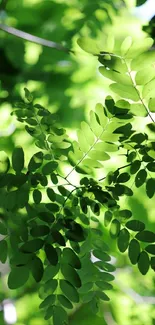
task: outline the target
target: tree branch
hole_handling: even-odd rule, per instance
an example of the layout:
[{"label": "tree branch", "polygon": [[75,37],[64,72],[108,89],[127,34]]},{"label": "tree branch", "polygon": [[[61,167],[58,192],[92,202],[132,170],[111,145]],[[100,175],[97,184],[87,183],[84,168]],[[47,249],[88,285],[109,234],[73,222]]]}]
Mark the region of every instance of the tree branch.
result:
[{"label": "tree branch", "polygon": [[58,43],[41,38],[30,34],[17,29],[6,25],[4,24],[0,24],[0,29],[6,32],[15,36],[31,42],[39,44],[50,48],[54,48],[54,49],[68,53],[74,53],[74,51],[69,49]]}]

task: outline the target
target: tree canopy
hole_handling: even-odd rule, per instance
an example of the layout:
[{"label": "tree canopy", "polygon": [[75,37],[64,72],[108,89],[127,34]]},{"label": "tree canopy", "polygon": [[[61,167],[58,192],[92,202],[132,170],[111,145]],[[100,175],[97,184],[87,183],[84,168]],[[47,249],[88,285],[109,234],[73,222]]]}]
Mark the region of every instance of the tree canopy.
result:
[{"label": "tree canopy", "polygon": [[133,5],[141,6],[145,1],[137,1],[133,4],[129,1],[69,1],[64,0],[44,1],[17,1],[9,0],[0,2],[0,56],[1,60],[0,71],[1,82],[0,97],[1,140],[0,147],[0,257],[1,284],[0,291],[2,304],[1,325],[10,323],[5,318],[5,306],[8,298],[15,303],[17,310],[17,324],[37,325],[44,324],[62,325],[67,324],[106,324],[135,325],[142,324],[153,325],[155,318],[153,306],[155,302],[154,294],[155,248],[154,200],[155,194],[155,143],[154,139],[155,125],[155,98],[154,94],[155,76],[155,65],[154,40],[147,33],[153,34],[135,18],[130,11]]}]

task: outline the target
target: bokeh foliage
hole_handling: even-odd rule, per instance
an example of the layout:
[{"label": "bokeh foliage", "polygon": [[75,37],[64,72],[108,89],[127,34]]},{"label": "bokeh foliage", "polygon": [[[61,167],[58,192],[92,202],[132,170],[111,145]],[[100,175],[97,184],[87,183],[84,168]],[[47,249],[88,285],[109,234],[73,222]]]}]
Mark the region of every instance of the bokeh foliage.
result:
[{"label": "bokeh foliage", "polygon": [[[0,148],[9,154],[1,153],[1,236],[7,236],[7,227],[10,235],[1,241],[1,260],[4,264],[6,257],[6,248],[8,243],[12,269],[8,282],[9,287],[16,290],[2,295],[2,300],[10,295],[17,300],[17,309],[23,310],[22,304],[33,297],[34,305],[30,307],[27,313],[19,312],[19,321],[29,324],[44,324],[41,310],[33,318],[33,309],[38,307],[38,299],[36,293],[39,289],[38,285],[43,275],[42,286],[38,294],[42,299],[46,299],[41,307],[47,307],[46,318],[54,313],[54,323],[59,324],[67,317],[65,310],[58,306],[69,307],[69,324],[93,322],[97,324],[103,324],[103,313],[107,323],[114,319],[120,324],[137,323],[153,325],[154,317],[151,304],[145,307],[148,317],[141,319],[141,306],[137,306],[133,312],[134,295],[126,299],[126,312],[122,318],[118,311],[122,302],[121,287],[130,296],[130,286],[141,295],[153,296],[154,279],[152,269],[147,274],[150,263],[154,270],[154,226],[153,222],[154,168],[154,144],[152,137],[154,130],[153,122],[148,124],[148,115],[154,113],[153,89],[154,81],[150,67],[154,59],[154,53],[146,52],[152,42],[141,40],[130,48],[131,41],[128,37],[122,45],[120,53],[121,36],[114,45],[112,37],[104,38],[104,47],[101,41],[101,29],[112,24],[112,20],[124,4],[120,1],[90,4],[86,1],[82,3],[78,2],[54,1],[36,2],[32,11],[32,3],[8,1],[3,14],[6,22],[22,30],[59,42],[64,41],[64,46],[78,48],[75,43],[79,36],[78,44],[91,55],[86,53],[69,56],[47,48],[35,47],[2,32],[1,44],[3,65],[1,66],[2,94],[1,102],[3,111],[14,106],[13,116],[9,119],[17,125],[15,132],[12,125],[13,140],[4,136]],[[99,103],[90,114],[90,120],[83,121],[77,135],[78,142],[72,141],[65,131],[64,126],[70,127],[77,124],[84,119],[84,106],[87,97],[90,77],[94,76],[93,85],[97,79],[94,71],[97,64],[97,57],[102,65],[100,71],[103,76],[115,82],[110,88],[110,95],[114,92],[113,97],[107,97],[103,106]],[[111,255],[116,257],[115,265],[118,271],[113,291],[107,292],[113,302],[101,304],[98,311],[97,306],[100,299],[106,301],[108,297],[104,290],[111,289],[109,281],[114,278],[110,273],[116,269],[109,261]],[[138,71],[135,80],[137,87],[133,88],[132,79],[126,76],[126,64],[134,71]],[[33,96],[25,89],[26,100],[19,102],[21,91],[26,86],[33,91]],[[29,137],[25,136],[26,146],[21,147],[21,135],[26,134],[23,127],[25,123]],[[148,128],[138,130],[139,117]],[[77,305],[79,293],[84,305],[84,309]],[[90,260],[90,250],[99,261]],[[56,292],[58,307],[52,307]],[[86,98],[79,100],[83,88]],[[146,98],[145,106],[141,100],[139,94]],[[92,309],[98,313],[98,317],[89,313]],[[59,259],[61,272],[56,267]],[[80,69],[82,76],[75,77]],[[98,43],[87,37],[99,39]],[[125,274],[126,266],[131,274]],[[145,111],[147,103],[150,113]],[[71,312],[72,304],[77,306]],[[144,208],[149,201],[149,209]],[[65,246],[66,242],[70,245],[70,249]],[[19,122],[15,123],[14,114]],[[82,278],[83,287],[79,288]],[[101,276],[100,269],[105,272]],[[128,281],[129,287],[124,286]],[[136,283],[141,284],[137,289]],[[87,66],[92,63],[91,69]],[[125,253],[121,255],[118,250]],[[130,266],[138,263],[138,266]]]}]

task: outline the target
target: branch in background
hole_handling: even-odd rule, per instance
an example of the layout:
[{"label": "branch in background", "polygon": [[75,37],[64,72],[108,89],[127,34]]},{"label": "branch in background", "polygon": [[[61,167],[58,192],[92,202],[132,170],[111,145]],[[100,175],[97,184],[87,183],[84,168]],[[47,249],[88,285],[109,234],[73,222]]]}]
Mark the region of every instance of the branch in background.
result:
[{"label": "branch in background", "polygon": [[68,53],[73,53],[75,52],[71,50],[58,43],[41,38],[30,34],[17,29],[12,27],[10,27],[4,24],[0,24],[0,29],[6,32],[15,36],[31,42],[39,44],[50,48],[54,48],[54,49]]}]

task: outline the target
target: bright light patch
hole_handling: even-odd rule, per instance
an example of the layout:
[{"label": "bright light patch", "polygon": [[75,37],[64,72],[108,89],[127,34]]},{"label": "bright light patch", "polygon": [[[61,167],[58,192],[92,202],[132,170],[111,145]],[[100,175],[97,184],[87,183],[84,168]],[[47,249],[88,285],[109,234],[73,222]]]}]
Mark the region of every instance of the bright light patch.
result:
[{"label": "bright light patch", "polygon": [[139,7],[134,8],[134,11],[133,11],[137,17],[138,17],[145,20],[145,21],[149,21],[155,14],[155,0],[147,0],[145,4]]},{"label": "bright light patch", "polygon": [[17,321],[17,316],[16,309],[12,301],[8,300],[4,300],[3,303],[4,315],[4,319],[7,324],[15,324]]}]

